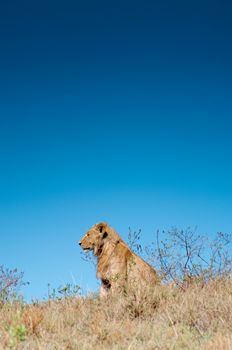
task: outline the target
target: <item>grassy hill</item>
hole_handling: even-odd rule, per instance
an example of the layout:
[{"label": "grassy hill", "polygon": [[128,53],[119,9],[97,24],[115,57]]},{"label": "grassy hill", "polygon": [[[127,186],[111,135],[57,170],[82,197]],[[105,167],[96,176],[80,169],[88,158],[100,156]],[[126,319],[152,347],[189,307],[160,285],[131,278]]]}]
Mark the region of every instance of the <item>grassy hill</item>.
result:
[{"label": "grassy hill", "polygon": [[48,350],[57,349],[87,349],[102,350],[106,349],[119,350],[125,349],[154,350],[176,349],[219,350],[232,350],[232,279],[227,277],[222,279],[214,279],[203,285],[197,281],[189,282],[184,291],[173,284],[158,287],[152,291],[147,291],[137,297],[132,293],[124,297],[100,299],[94,295],[86,297],[79,296],[63,298],[62,300],[50,300],[46,302],[29,305],[18,302],[10,303],[5,303],[0,306],[0,349],[44,349]]}]

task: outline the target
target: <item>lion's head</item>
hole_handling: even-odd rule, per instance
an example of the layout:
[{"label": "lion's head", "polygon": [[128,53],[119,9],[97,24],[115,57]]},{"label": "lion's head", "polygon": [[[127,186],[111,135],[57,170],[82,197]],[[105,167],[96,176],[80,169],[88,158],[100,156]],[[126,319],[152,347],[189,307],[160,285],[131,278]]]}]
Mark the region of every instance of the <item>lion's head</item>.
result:
[{"label": "lion's head", "polygon": [[107,227],[109,226],[105,223],[98,223],[100,224],[95,224],[84,236],[80,241],[79,244],[85,251],[89,251],[93,250],[94,254],[95,255],[99,255],[106,240],[108,236]]}]

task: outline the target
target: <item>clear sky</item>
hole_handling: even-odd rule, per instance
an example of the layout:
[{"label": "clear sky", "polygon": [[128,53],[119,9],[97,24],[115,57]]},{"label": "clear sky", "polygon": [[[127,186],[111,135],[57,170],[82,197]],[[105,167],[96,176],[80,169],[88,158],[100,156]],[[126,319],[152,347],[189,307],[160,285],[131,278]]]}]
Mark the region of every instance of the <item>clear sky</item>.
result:
[{"label": "clear sky", "polygon": [[31,285],[24,290],[27,298],[41,298],[46,295],[48,282],[55,286],[68,282],[77,282],[86,290],[97,289],[94,267],[81,259],[80,248],[75,244],[90,226],[99,221],[107,221],[126,239],[129,225],[134,230],[141,228],[143,243],[153,241],[155,229],[165,229],[174,226],[181,228],[198,226],[199,233],[215,234],[218,230],[231,233],[232,209],[232,6],[229,1],[126,1],[8,1],[0,5],[0,37],[1,43],[0,68],[0,263],[12,268],[16,267],[25,272],[25,278]]}]

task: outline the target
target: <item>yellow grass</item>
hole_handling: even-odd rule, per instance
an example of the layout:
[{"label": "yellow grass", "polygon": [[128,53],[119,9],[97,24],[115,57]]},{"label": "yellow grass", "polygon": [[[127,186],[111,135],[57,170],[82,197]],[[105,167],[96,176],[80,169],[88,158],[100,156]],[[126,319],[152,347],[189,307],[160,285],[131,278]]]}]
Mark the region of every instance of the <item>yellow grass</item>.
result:
[{"label": "yellow grass", "polygon": [[0,349],[30,349],[34,350],[41,349],[51,350],[60,349],[88,349],[101,350],[108,349],[117,350],[121,349],[142,350],[190,349],[203,350],[232,350],[232,279],[228,278],[221,280],[213,280],[203,287],[196,282],[192,283],[184,292],[173,285],[159,287],[145,292],[139,296],[135,296],[132,291],[127,295],[119,298],[111,297],[102,300],[96,296],[67,298],[59,301],[51,301],[30,305],[23,305],[19,303],[1,305],[0,310]]}]

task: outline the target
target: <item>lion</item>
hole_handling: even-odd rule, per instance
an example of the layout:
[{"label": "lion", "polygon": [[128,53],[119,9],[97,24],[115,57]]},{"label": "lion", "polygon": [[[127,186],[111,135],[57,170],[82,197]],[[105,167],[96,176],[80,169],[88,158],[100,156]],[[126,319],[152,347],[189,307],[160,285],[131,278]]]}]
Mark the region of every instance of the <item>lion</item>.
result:
[{"label": "lion", "polygon": [[103,297],[109,294],[121,291],[125,291],[129,286],[134,285],[136,289],[140,287],[144,288],[147,286],[154,286],[159,283],[159,279],[155,270],[139,256],[134,253],[120,237],[117,232],[106,223],[102,222],[94,225],[90,229],[79,242],[84,251],[93,251],[93,253],[97,258],[97,278],[101,279],[100,297]]}]

